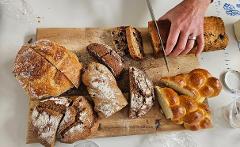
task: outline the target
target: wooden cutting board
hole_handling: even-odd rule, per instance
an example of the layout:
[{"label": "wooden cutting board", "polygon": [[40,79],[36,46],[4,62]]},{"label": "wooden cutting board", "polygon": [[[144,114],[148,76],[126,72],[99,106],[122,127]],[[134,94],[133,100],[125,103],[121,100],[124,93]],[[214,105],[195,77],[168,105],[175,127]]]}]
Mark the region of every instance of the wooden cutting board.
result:
[{"label": "wooden cutting board", "polygon": [[[100,125],[98,130],[95,135],[90,137],[100,137],[119,136],[152,133],[160,131],[180,130],[184,128],[180,125],[176,125],[168,120],[166,120],[164,116],[160,111],[159,105],[156,100],[154,107],[148,112],[146,116],[142,118],[132,119],[128,119],[128,106],[119,112],[108,118],[100,120]],[[62,28],[38,28],[37,31],[37,40],[42,39],[47,39],[58,42],[58,43],[75,52],[78,56],[80,61],[86,65],[93,60],[88,54],[85,47],[91,43],[103,43],[113,47],[111,36],[111,29],[97,28],[86,28],[82,29],[76,28],[75,29],[71,28],[66,29]],[[151,78],[155,84],[158,84],[159,80],[162,76],[169,76],[187,72],[199,67],[199,63],[197,58],[193,55],[179,56],[181,57],[173,58],[168,57],[169,63],[170,73],[167,72],[164,62],[163,58],[157,58],[157,59],[152,56],[152,48],[150,40],[150,36],[148,35],[147,28],[140,28],[139,30],[141,31],[143,39],[144,51],[146,55],[144,60],[140,61],[133,61],[129,56],[124,57],[125,69],[126,69],[130,66],[135,66],[145,71],[147,75]],[[123,77],[119,79],[118,83],[123,92],[128,92],[128,82],[127,77],[123,73]]]}]

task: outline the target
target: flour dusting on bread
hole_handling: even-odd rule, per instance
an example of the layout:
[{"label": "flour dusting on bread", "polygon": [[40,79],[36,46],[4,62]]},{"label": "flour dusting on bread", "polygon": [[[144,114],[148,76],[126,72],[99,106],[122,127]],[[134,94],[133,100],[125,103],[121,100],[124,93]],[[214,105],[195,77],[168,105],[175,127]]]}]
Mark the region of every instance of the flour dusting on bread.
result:
[{"label": "flour dusting on bread", "polygon": [[44,111],[42,113],[37,110],[37,108],[35,108],[32,113],[32,124],[37,130],[39,137],[39,139],[45,141],[49,144],[53,144],[51,143],[55,140],[55,136],[57,129],[57,128],[62,117],[62,115],[57,115],[55,116]]},{"label": "flour dusting on bread", "polygon": [[127,105],[127,102],[120,89],[118,88],[117,83],[114,77],[110,71],[109,72],[108,68],[103,65],[98,63],[93,62],[89,64],[87,68],[83,74],[83,82],[87,87],[89,93],[95,104],[95,109],[101,117],[108,117],[120,110]]}]

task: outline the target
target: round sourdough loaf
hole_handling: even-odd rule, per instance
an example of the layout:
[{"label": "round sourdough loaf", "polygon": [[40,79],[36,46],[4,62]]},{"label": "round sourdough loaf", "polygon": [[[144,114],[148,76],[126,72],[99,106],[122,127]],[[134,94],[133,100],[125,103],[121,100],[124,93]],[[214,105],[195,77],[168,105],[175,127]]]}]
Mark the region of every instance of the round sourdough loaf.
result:
[{"label": "round sourdough loaf", "polygon": [[63,47],[57,44],[47,40],[41,40],[31,44],[23,45],[16,57],[14,67],[13,74],[14,72],[16,78],[28,94],[32,99],[40,99],[51,96],[57,96],[68,90],[74,86],[78,87],[80,79],[80,73],[82,66],[78,60],[76,55],[72,52],[68,51]]}]

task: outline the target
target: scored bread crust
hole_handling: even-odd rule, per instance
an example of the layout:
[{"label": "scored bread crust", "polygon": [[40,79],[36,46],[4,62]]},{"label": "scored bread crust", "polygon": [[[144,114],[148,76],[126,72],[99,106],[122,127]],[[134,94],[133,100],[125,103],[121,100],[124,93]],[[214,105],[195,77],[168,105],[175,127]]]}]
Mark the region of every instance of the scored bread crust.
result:
[{"label": "scored bread crust", "polygon": [[27,143],[32,143],[32,139],[36,142],[40,142],[42,144],[47,147],[54,147],[55,142],[56,138],[56,135],[59,124],[61,121],[66,109],[70,104],[72,100],[65,97],[51,97],[51,98],[39,101],[34,101],[30,103],[31,109],[29,113],[28,133],[27,134]]},{"label": "scored bread crust", "polygon": [[195,130],[210,128],[212,125],[209,107],[205,104],[203,103],[199,103],[192,97],[184,95],[178,95],[173,89],[169,88],[161,88],[157,86],[155,86],[156,94],[160,105],[167,119],[169,119],[175,123],[178,124],[183,124],[186,129]]},{"label": "scored bread crust", "polygon": [[77,55],[72,52],[68,50],[64,47],[60,45],[55,42],[50,41],[45,39],[41,40],[39,40],[34,43],[30,45],[31,48],[42,56],[47,60],[61,72],[71,81],[76,88],[78,88],[80,84],[80,73],[82,68],[82,64],[79,61]]},{"label": "scored bread crust", "polygon": [[116,80],[112,74],[108,69],[108,68],[103,65],[98,63],[92,62],[87,67],[82,76],[82,79],[83,83],[87,88],[88,92],[93,100],[95,105],[94,110],[98,113],[99,117],[108,117],[117,112],[127,105],[127,101],[121,91],[118,87]]},{"label": "scored bread crust", "polygon": [[84,139],[88,137],[94,133],[97,130],[92,128],[98,128],[95,126],[98,126],[98,122],[96,117],[91,106],[85,97],[81,96],[77,97],[71,97],[73,100],[73,104],[69,107],[67,109],[65,115],[62,120],[59,126],[58,131],[58,138],[61,142],[68,143],[72,143],[76,141]]},{"label": "scored bread crust", "polygon": [[207,70],[203,69],[195,69],[190,72],[185,74],[180,74],[175,76],[169,77],[164,77],[160,79],[160,82],[164,84],[168,87],[172,88],[178,92],[182,94],[187,95],[193,97],[195,97],[197,101],[201,103],[202,102],[207,98],[213,97],[219,95],[220,92],[222,88],[221,82],[216,78],[211,75]]},{"label": "scored bread crust", "polygon": [[[30,101],[29,106],[29,115],[28,124],[27,139],[27,143],[40,143],[44,145],[53,147],[56,139],[62,142],[67,143],[72,143],[79,140],[84,139],[92,135],[97,131],[99,124],[98,119],[94,112],[92,107],[86,98],[82,96],[72,96],[68,97],[52,97],[39,101]],[[38,113],[35,111],[38,110]],[[48,128],[50,129],[43,129]]]},{"label": "scored bread crust", "polygon": [[127,26],[129,27],[126,27],[126,35],[128,47],[128,52],[129,50],[130,55],[133,59],[138,60],[143,59],[143,45],[141,33],[135,28],[131,26]]},{"label": "scored bread crust", "polygon": [[[225,31],[225,28],[223,20],[219,17],[213,16],[209,16],[211,17],[204,17],[204,47],[203,51],[212,51],[226,48],[229,40],[227,35]],[[160,42],[158,38],[157,31],[153,22],[154,21],[149,21],[148,24],[148,29],[150,34],[154,52],[155,56],[156,54],[157,56],[162,54],[160,46]],[[165,46],[167,41],[169,32],[171,25],[172,24],[168,21],[166,20],[162,20],[157,22],[160,32],[164,47]],[[197,49],[197,44],[195,44],[193,48],[190,52],[191,53],[195,53]]]},{"label": "scored bread crust", "polygon": [[32,99],[39,99],[51,96],[57,96],[68,90],[73,87],[73,84],[69,81],[67,77],[53,66],[43,57],[36,52],[31,48],[31,45],[24,45],[19,51],[17,55],[15,60],[13,73],[14,73],[16,78],[28,94]]}]

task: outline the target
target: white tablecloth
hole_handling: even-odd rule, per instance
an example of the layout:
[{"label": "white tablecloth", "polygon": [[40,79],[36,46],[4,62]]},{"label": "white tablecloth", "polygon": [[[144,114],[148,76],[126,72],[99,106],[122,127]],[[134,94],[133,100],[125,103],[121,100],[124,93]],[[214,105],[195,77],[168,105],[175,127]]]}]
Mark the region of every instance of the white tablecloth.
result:
[{"label": "white tablecloth", "polygon": [[[126,25],[130,24],[134,26],[146,27],[150,16],[144,0],[0,0],[0,147],[10,147],[41,146],[38,144],[26,145],[25,141],[27,122],[28,100],[23,90],[16,81],[11,73],[16,53],[21,45],[35,35],[36,28],[41,27],[104,27]],[[232,4],[237,8],[236,4],[240,2],[239,0],[216,0],[209,8],[206,15],[214,15],[222,17],[226,26],[226,30],[230,40],[228,46],[225,51],[220,51],[202,54],[200,60],[202,67],[207,69],[215,76],[220,77],[228,68],[240,70],[240,53],[236,41],[234,37],[232,24],[238,20],[240,16],[229,16],[224,12],[223,5],[228,2]],[[214,119],[215,121],[214,128],[196,132],[187,132],[193,139],[197,146],[202,147],[224,147],[228,146],[233,147],[240,147],[240,129],[232,129],[226,124],[223,118],[218,116],[221,107],[226,105],[232,101],[232,94],[223,89],[222,93],[217,97],[209,100],[211,108],[214,110]],[[117,137],[111,138],[93,139],[96,143],[102,147],[118,147],[122,146],[135,147],[139,146],[155,135],[137,135],[135,136]],[[156,15],[160,16],[180,1],[178,0],[152,0],[153,2]],[[57,143],[57,147],[70,146],[74,146]],[[164,134],[158,134],[158,136],[164,136]],[[231,60],[228,62],[224,61],[227,59]],[[164,145],[158,144],[159,147]]]}]

